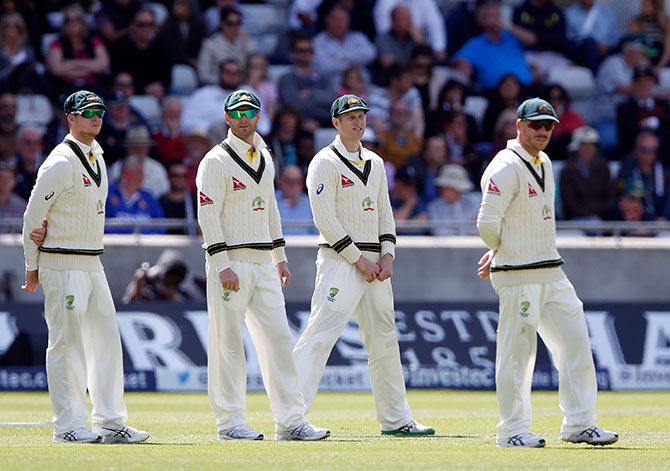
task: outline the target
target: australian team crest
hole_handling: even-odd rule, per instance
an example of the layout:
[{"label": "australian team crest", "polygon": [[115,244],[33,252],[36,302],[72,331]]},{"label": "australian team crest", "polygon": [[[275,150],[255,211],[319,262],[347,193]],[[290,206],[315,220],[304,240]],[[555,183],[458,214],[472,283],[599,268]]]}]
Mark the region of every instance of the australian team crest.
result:
[{"label": "australian team crest", "polygon": [[363,201],[362,204],[363,210],[366,211],[374,211],[374,204],[370,197],[366,197]]},{"label": "australian team crest", "polygon": [[551,114],[553,115],[553,113],[549,106],[546,104],[541,104],[538,108],[538,110],[540,113]]},{"label": "australian team crest", "polygon": [[253,199],[252,203],[252,207],[253,211],[263,211],[265,208],[265,202],[261,196],[258,196]]},{"label": "australian team crest", "polygon": [[230,295],[232,291],[228,289],[224,289],[223,294],[223,301],[228,302],[230,301]]},{"label": "australian team crest", "polygon": [[70,310],[74,310],[75,306],[74,307],[74,302],[75,298],[74,295],[67,295],[65,296],[66,304],[66,309]]},{"label": "australian team crest", "polygon": [[528,310],[530,307],[530,302],[528,301],[522,301],[520,305],[520,312],[519,314],[523,317],[528,317],[529,315]]},{"label": "australian team crest", "polygon": [[339,290],[339,289],[335,287],[331,287],[329,290],[329,294],[327,298],[328,301],[331,302],[335,302],[335,296],[338,294]]},{"label": "australian team crest", "polygon": [[355,97],[352,97],[348,99],[347,104],[350,105],[354,105],[359,104],[361,103],[359,99]]},{"label": "australian team crest", "polygon": [[542,211],[543,220],[551,220],[552,218],[552,212],[550,208],[545,204]]}]

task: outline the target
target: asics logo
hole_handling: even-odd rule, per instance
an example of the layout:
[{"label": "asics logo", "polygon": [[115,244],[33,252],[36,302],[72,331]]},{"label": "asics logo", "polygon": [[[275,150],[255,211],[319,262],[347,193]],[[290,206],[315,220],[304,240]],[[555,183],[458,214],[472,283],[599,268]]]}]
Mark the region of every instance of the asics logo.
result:
[{"label": "asics logo", "polygon": [[120,429],[116,429],[112,428],[102,427],[102,428],[111,432],[114,432],[109,434],[111,436],[119,436],[125,438],[130,438],[131,436],[127,427],[124,427]]},{"label": "asics logo", "polygon": [[45,196],[45,200],[47,201],[52,197],[54,196],[54,192],[53,191],[51,192]]},{"label": "asics logo", "polygon": [[508,444],[516,446],[523,446],[524,444],[519,434],[514,436],[510,437],[509,438],[507,441]]},{"label": "asics logo", "polygon": [[595,427],[594,428],[590,428],[585,430],[580,433],[580,435],[587,435],[590,437],[600,437],[600,435]]}]

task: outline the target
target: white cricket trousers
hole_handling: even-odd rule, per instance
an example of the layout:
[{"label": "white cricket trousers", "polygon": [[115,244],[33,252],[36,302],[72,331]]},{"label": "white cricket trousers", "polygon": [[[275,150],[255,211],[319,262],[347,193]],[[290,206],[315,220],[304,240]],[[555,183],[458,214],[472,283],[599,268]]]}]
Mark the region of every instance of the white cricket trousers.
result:
[{"label": "white cricket trousers", "polygon": [[501,287],[496,290],[500,301],[500,316],[497,335],[496,366],[496,387],[500,421],[497,426],[497,438],[506,438],[529,430],[532,420],[530,395],[537,348],[537,332],[549,350],[559,374],[559,404],[564,416],[561,432],[574,432],[595,426],[597,382],[583,306],[569,280],[565,278],[552,283],[519,286]]},{"label": "white cricket trousers", "polygon": [[127,410],[123,397],[124,385],[122,351],[114,304],[103,269],[95,272],[58,270],[40,268],[38,274],[45,296],[45,316],[48,327],[48,345],[46,355],[46,365],[49,393],[54,414],[53,421],[56,434],[85,427],[89,413],[86,398],[87,386],[92,403],[91,424],[121,426],[127,419]]},{"label": "white cricket trousers", "polygon": [[208,364],[208,396],[215,413],[219,432],[245,422],[247,371],[243,340],[245,321],[258,356],[262,377],[276,425],[280,429],[293,429],[304,422],[306,409],[302,395],[298,387],[298,376],[292,353],[292,343],[278,271],[272,262],[263,264],[231,261],[231,269],[238,275],[240,287],[238,292],[223,290],[218,273],[207,264],[207,300],[209,317]]},{"label": "white cricket trousers", "polygon": [[362,273],[353,265],[344,260],[330,258],[319,255],[316,262],[317,269],[316,284],[311,303],[311,312],[306,329],[300,337],[294,349],[297,367],[301,374],[301,387],[308,410],[313,403],[326,363],[335,344],[352,316],[359,326],[359,332],[369,358],[368,365],[377,416],[383,430],[394,430],[407,424],[411,419],[410,409],[406,399],[406,393],[395,326],[395,315],[392,288],[390,279],[368,283]]}]

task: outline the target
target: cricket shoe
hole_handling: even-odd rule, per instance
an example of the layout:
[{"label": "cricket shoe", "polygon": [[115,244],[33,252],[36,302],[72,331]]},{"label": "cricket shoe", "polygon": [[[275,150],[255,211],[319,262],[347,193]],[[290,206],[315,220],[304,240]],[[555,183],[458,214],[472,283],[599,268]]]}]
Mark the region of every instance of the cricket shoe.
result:
[{"label": "cricket shoe", "polygon": [[83,427],[78,429],[57,434],[54,434],[54,442],[69,443],[96,443],[100,442],[102,438],[100,434],[93,432],[87,428]]},{"label": "cricket shoe", "polygon": [[546,443],[545,439],[537,436],[528,431],[522,433],[508,437],[504,438],[497,438],[497,447],[536,447],[534,448],[544,447]]},{"label": "cricket shoe", "polygon": [[409,423],[397,429],[393,430],[381,430],[381,435],[404,436],[418,436],[435,435],[435,429],[430,426],[425,426],[419,423],[412,419]]},{"label": "cricket shoe", "polygon": [[324,439],[330,436],[330,431],[327,429],[315,427],[307,421],[293,429],[285,429],[285,430],[277,428],[275,435],[275,440],[291,440],[312,441]]},{"label": "cricket shoe", "polygon": [[102,437],[102,443],[137,443],[145,441],[149,438],[149,432],[137,430],[127,425],[119,426],[93,425],[93,431],[100,434]]},{"label": "cricket shoe", "polygon": [[255,430],[246,424],[240,424],[230,428],[218,431],[218,438],[222,440],[263,440],[264,436],[263,434]]},{"label": "cricket shoe", "polygon": [[586,443],[590,445],[597,445],[602,446],[611,444],[616,442],[619,437],[617,433],[605,430],[596,425],[596,426],[588,428],[579,432],[567,432],[561,433],[561,440],[573,443]]}]

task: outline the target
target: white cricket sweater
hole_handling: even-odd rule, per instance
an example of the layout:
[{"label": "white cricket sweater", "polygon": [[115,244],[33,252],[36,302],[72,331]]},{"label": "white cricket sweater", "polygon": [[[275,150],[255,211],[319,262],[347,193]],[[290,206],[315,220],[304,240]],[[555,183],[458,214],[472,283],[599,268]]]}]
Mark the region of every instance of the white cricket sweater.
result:
[{"label": "white cricket sweater", "polygon": [[[256,132],[254,136],[254,146],[256,153],[250,162],[248,154],[252,146],[235,136],[229,129],[227,138],[208,152],[199,164],[196,179],[199,198],[198,219],[203,235],[207,262],[218,272],[230,267],[230,260],[261,263],[286,261],[280,216],[275,197],[274,182],[275,173],[272,158],[262,138]],[[231,156],[221,145],[227,144],[236,155]]]},{"label": "white cricket sweater", "polygon": [[551,162],[544,152],[539,153],[540,164],[535,164],[531,155],[515,139],[508,141],[507,148],[500,151],[485,170],[481,180],[482,200],[477,219],[477,225],[482,239],[490,249],[498,251],[491,266],[491,280],[494,287],[544,283],[558,281],[566,276],[560,266],[563,262],[555,246],[555,224],[554,211],[555,183]]},{"label": "white cricket sweater", "polygon": [[308,193],[315,224],[320,233],[319,239],[320,253],[324,256],[334,258],[343,258],[353,265],[359,258],[363,250],[367,257],[374,260],[387,253],[395,257],[395,224],[389,198],[387,180],[383,161],[377,154],[360,146],[360,162],[350,160],[350,155],[338,135],[331,145],[324,148],[316,154],[309,166],[307,180]]},{"label": "white cricket sweater", "polygon": [[[108,189],[108,183],[103,151],[99,144],[94,140],[91,147],[77,140],[69,133],[64,139],[74,142],[82,152],[81,158],[64,142],[56,146],[38,170],[37,179],[32,191],[24,216],[23,233],[24,252],[27,270],[43,269],[97,271],[103,269],[99,257],[103,252],[103,239],[105,216],[105,205]],[[40,248],[29,239],[30,231],[41,227],[44,217],[48,218],[47,235]],[[89,159],[89,152],[94,156],[94,160]]]}]

